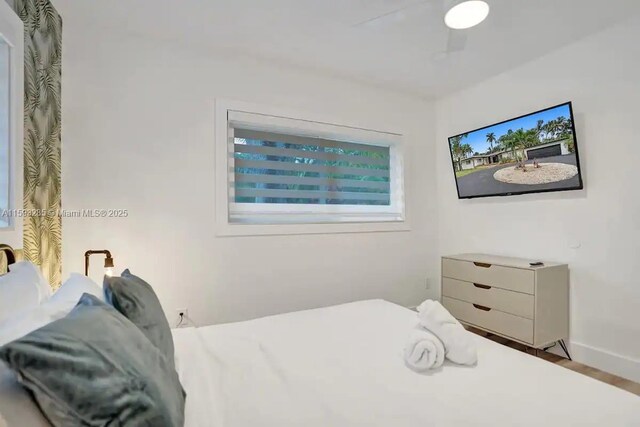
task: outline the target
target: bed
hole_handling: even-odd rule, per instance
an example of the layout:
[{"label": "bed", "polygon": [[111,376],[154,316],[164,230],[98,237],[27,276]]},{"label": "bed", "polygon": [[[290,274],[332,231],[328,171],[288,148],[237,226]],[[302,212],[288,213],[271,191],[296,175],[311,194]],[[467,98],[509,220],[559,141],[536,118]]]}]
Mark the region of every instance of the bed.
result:
[{"label": "bed", "polygon": [[[417,323],[416,312],[382,300],[370,300],[273,316],[242,322],[193,328],[166,329],[175,347],[175,367],[186,394],[185,427],[273,427],[300,426],[311,427],[410,426],[431,425],[435,426],[554,425],[640,426],[640,397],[473,334],[478,350],[477,366],[460,366],[447,362],[439,369],[421,375],[404,366],[403,351],[406,341]],[[44,427],[50,425],[11,371],[0,362],[0,427]],[[58,292],[74,282],[73,275]],[[78,299],[68,300],[73,307]],[[54,303],[55,295],[46,304]],[[35,313],[42,313],[43,304]]]},{"label": "bed", "polygon": [[173,330],[177,369],[188,396],[186,406],[186,427],[216,426],[233,427],[258,426],[402,426],[517,425],[522,426],[559,425],[640,426],[640,397],[550,363],[477,336],[479,363],[474,367],[463,367],[447,363],[439,370],[426,374],[418,374],[404,367],[402,351],[407,335],[416,323],[415,312],[383,300],[372,300],[267,317],[238,323]]}]

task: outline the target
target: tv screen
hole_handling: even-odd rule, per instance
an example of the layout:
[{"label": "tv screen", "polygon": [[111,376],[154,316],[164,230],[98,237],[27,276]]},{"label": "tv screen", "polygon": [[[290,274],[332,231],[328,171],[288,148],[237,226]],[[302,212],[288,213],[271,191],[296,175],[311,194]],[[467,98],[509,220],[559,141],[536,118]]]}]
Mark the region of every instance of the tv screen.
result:
[{"label": "tv screen", "polygon": [[512,195],[541,192],[576,190],[583,189],[572,107],[572,103],[568,102],[523,116],[454,136],[449,138],[449,145],[458,194],[460,199],[483,197]]}]

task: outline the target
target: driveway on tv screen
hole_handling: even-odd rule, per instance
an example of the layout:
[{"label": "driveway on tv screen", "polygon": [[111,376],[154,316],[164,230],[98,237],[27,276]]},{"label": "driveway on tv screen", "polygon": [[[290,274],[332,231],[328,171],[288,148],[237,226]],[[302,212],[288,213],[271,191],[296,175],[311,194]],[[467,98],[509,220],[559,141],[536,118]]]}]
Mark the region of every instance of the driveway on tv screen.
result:
[{"label": "driveway on tv screen", "polygon": [[[466,197],[501,194],[528,191],[540,191],[554,189],[572,188],[579,186],[579,175],[575,174],[571,178],[540,184],[518,184],[496,180],[494,176],[498,171],[505,170],[503,173],[509,172],[508,168],[514,169],[515,163],[480,168],[464,176],[457,178],[458,188],[460,197]],[[536,159],[542,168],[551,163],[576,166],[576,158],[575,154],[570,154]],[[526,162],[529,171],[531,171],[533,161]],[[523,174],[536,172],[530,172],[514,171],[514,173]]]}]

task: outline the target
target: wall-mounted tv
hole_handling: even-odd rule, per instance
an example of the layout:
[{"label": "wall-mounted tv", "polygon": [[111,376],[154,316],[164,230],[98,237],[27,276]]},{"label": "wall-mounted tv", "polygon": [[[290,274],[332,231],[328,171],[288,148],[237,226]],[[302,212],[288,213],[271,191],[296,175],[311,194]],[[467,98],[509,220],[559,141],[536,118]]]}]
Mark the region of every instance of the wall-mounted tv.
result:
[{"label": "wall-mounted tv", "polygon": [[571,101],[556,106],[458,135],[449,138],[449,146],[459,199],[557,191],[578,190],[583,188],[578,152],[578,148]]}]

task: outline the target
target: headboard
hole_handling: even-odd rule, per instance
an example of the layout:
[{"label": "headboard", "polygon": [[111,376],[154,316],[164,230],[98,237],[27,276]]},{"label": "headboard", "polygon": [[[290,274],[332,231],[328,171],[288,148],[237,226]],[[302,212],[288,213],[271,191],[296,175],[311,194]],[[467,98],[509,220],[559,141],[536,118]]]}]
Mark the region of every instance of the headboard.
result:
[{"label": "headboard", "polygon": [[0,244],[0,252],[4,252],[7,261],[7,265],[11,265],[11,264],[15,263],[16,259],[15,252],[11,246],[4,244]]},{"label": "headboard", "polygon": [[[8,266],[16,262],[16,254],[13,248],[6,244],[0,244],[0,253],[4,255],[4,259],[0,259],[0,274],[4,274],[8,270]],[[6,259],[6,265],[4,264]]]}]

